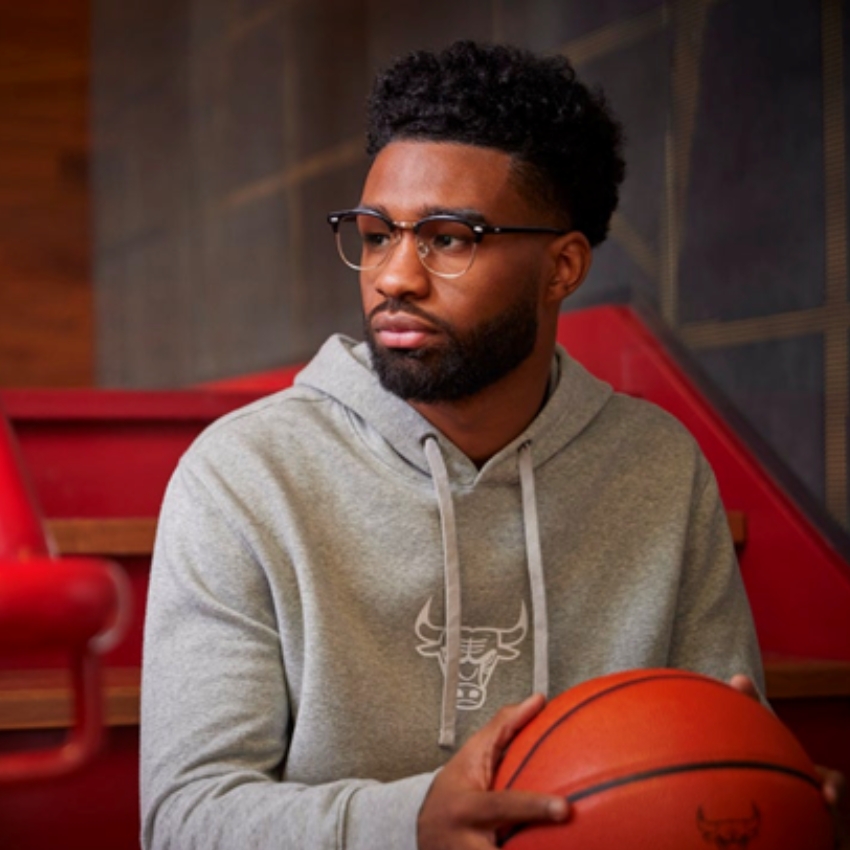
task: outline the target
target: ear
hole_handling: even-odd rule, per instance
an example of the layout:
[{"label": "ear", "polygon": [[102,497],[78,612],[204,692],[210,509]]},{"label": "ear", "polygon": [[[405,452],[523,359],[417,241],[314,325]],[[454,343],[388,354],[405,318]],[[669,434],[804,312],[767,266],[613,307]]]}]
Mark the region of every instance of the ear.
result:
[{"label": "ear", "polygon": [[577,231],[571,231],[556,241],[552,247],[556,253],[554,259],[554,273],[547,287],[546,297],[547,301],[559,303],[577,290],[584,280],[590,268],[592,260],[592,249],[588,240],[583,234]]}]

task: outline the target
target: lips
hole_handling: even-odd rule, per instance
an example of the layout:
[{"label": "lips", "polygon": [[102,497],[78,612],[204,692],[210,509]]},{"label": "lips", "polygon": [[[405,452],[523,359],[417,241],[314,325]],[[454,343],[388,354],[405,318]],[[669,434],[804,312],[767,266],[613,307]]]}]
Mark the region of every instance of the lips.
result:
[{"label": "lips", "polygon": [[374,335],[386,348],[407,349],[418,348],[427,342],[428,338],[436,334],[436,329],[428,323],[413,316],[401,314],[380,314],[374,320],[372,326]]}]

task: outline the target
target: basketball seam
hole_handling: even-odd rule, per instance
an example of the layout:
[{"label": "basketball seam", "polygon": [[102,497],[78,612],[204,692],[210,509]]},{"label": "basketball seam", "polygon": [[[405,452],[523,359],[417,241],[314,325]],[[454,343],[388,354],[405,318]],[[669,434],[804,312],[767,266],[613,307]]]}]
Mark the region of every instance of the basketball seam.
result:
[{"label": "basketball seam", "polygon": [[[768,762],[727,760],[712,762],[694,762],[643,771],[603,782],[564,797],[570,805],[589,797],[628,784],[673,774],[710,770],[735,769],[763,770],[787,775],[793,778],[804,781],[820,791],[820,784],[817,779],[802,771]],[[517,825],[500,836],[498,846],[501,847],[516,835],[535,824],[528,823]]]},{"label": "basketball seam", "polygon": [[802,771],[789,767],[769,762],[738,760],[723,760],[706,762],[693,762],[656,768],[605,781],[567,796],[567,801],[571,803],[622,785],[668,775],[679,773],[726,769],[740,769],[761,770],[780,773],[802,780],[819,790],[820,784],[817,779]]},{"label": "basketball seam", "polygon": [[595,701],[613,692],[635,685],[655,680],[670,680],[689,679],[703,681],[709,684],[726,685],[718,680],[714,680],[708,677],[684,671],[670,675],[649,674],[640,678],[634,679],[609,686],[605,690],[597,692],[571,708],[564,714],[558,717],[552,724],[537,740],[524,757],[508,781],[503,786],[505,790],[509,789],[535,753],[552,732],[581,709]]}]

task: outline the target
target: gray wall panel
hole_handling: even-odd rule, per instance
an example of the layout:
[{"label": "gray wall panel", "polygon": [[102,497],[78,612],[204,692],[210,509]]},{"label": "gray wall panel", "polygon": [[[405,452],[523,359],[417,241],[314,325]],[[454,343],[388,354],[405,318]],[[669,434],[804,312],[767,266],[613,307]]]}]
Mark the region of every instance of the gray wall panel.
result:
[{"label": "gray wall panel", "polygon": [[781,16],[772,0],[753,0],[746,4],[725,2],[712,11],[706,35],[680,272],[681,320],[734,319],[809,308],[823,303],[824,250],[823,123],[819,7],[814,3],[784,3]]},{"label": "gray wall panel", "polygon": [[658,7],[658,0],[598,0],[594,2],[554,2],[550,0],[525,0],[521,3],[514,0],[495,0],[495,11],[499,38],[515,42],[536,50],[547,51],[559,49],[567,42]]},{"label": "gray wall panel", "polygon": [[824,472],[823,441],[824,419],[823,390],[823,341],[819,334],[794,339],[759,343],[700,352],[698,362],[716,382],[723,387],[726,395],[767,441],[784,459],[815,496],[824,498]]}]

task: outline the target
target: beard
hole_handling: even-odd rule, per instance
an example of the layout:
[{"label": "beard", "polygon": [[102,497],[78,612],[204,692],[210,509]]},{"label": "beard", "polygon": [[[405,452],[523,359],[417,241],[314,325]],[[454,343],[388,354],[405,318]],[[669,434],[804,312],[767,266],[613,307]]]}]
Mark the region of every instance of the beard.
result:
[{"label": "beard", "polygon": [[[536,343],[538,328],[536,297],[527,295],[495,317],[463,333],[407,301],[389,299],[376,307],[364,321],[364,331],[374,369],[383,388],[407,401],[429,403],[457,401],[474,396],[515,369],[531,355]],[[378,344],[372,331],[371,320],[377,313],[384,312],[403,313],[424,318],[443,332],[445,341],[437,345],[413,349],[392,349]]]}]

